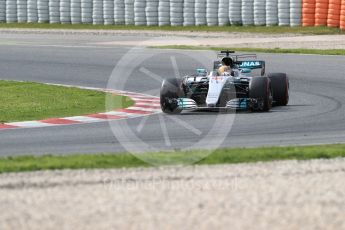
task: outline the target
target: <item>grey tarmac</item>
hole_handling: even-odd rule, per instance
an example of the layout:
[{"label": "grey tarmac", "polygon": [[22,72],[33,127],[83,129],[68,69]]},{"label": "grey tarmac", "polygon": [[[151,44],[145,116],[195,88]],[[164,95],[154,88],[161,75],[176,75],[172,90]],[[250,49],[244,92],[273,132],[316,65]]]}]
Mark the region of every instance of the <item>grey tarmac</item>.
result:
[{"label": "grey tarmac", "polygon": [[[230,132],[226,129],[219,129],[215,137],[225,138],[218,147],[247,147],[281,145],[301,145],[345,142],[345,93],[344,56],[295,55],[291,54],[258,54],[258,58],[267,61],[267,72],[286,72],[290,79],[290,104],[285,107],[277,107],[268,113],[236,113]],[[152,38],[146,36],[122,35],[58,34],[22,34],[0,33],[0,66],[2,79],[33,81],[106,88],[111,75],[121,79],[113,71],[121,59],[132,47],[120,45],[111,45],[111,41],[139,41]],[[123,152],[127,150],[113,133],[108,122],[56,127],[9,130],[0,130],[0,155],[47,154],[92,153],[105,152]],[[228,114],[208,113],[185,113],[172,118],[164,115],[152,116],[146,119],[138,118],[122,121],[116,125],[125,125],[138,138],[125,140],[128,145],[137,145],[139,140],[151,146],[153,150],[183,149],[197,143],[196,148],[207,147],[208,143],[204,140],[217,118],[227,119]],[[216,54],[208,51],[164,50],[156,50],[141,48],[135,53],[139,58],[154,55],[138,65],[126,79],[123,89],[135,92],[142,92],[158,96],[162,78],[174,77],[174,70],[171,60],[171,56],[176,59],[180,75],[187,74],[201,65],[199,60],[188,57],[189,52],[197,56],[205,52],[211,60]],[[162,124],[156,121],[164,120],[169,140],[163,135]],[[143,73],[143,68],[153,74]]]}]

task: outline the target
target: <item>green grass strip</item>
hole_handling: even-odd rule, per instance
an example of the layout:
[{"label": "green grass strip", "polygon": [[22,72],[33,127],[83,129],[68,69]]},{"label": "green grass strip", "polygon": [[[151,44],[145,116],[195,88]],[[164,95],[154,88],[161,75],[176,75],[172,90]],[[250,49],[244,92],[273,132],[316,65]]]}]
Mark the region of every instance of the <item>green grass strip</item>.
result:
[{"label": "green grass strip", "polygon": [[[196,151],[185,151],[150,153],[145,153],[143,157],[147,159],[151,158],[169,162],[169,159],[180,159],[193,158],[197,158],[206,154],[211,154],[202,160],[196,163],[197,165],[228,164],[244,163],[265,162],[281,160],[298,160],[321,159],[325,159],[345,157],[345,144],[336,144],[334,145],[311,146],[289,147],[276,147],[254,148],[226,148],[213,151],[204,150]],[[98,169],[144,167],[151,166],[132,155],[127,153],[115,154],[101,154],[81,155],[72,155],[58,156],[54,155],[36,156],[29,156],[7,157],[0,158],[0,173],[45,170],[68,169]]]},{"label": "green grass strip", "polygon": [[128,97],[113,95],[102,92],[91,90],[81,89],[73,87],[67,87],[50,85],[39,83],[10,81],[0,80],[0,96],[1,100],[0,107],[0,123],[18,121],[22,121],[37,120],[55,117],[61,117],[83,115],[107,111],[106,110],[105,106],[106,96],[113,102],[108,108],[112,110],[131,106],[135,103]]},{"label": "green grass strip", "polygon": [[324,55],[345,55],[345,49],[292,49],[270,48],[244,48],[222,47],[200,46],[177,45],[176,45],[169,45],[165,46],[151,46],[148,48],[167,49],[171,49],[192,50],[212,50],[216,51],[225,50],[230,50],[242,52],[268,53],[275,53],[296,54],[303,54]]},{"label": "green grass strip", "polygon": [[272,26],[268,27],[264,26],[145,26],[123,25],[102,25],[80,24],[73,25],[69,24],[59,24],[37,23],[0,23],[0,28],[9,28],[16,29],[14,28],[35,29],[65,29],[88,30],[125,30],[166,31],[186,31],[209,32],[237,32],[254,33],[277,34],[287,33],[300,34],[318,35],[331,34],[345,34],[345,31],[343,31],[338,28],[324,27],[294,27]]}]

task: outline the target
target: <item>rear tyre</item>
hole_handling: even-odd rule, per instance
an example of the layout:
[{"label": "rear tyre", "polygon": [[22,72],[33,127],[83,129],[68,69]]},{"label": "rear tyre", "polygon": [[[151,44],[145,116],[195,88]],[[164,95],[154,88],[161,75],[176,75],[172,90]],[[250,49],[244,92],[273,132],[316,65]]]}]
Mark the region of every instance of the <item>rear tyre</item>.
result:
[{"label": "rear tyre", "polygon": [[261,106],[258,107],[258,109],[264,111],[268,111],[271,109],[272,105],[272,92],[269,78],[265,77],[253,77],[250,83],[249,88],[249,97],[251,98],[258,99],[259,105],[261,102]]},{"label": "rear tyre", "polygon": [[182,83],[182,79],[172,78],[170,79],[165,79],[162,84],[162,86],[160,92],[160,102],[161,108],[164,113],[171,114],[176,114],[181,113],[182,110],[178,108],[177,100],[174,99],[176,99],[184,97],[184,93]]},{"label": "rear tyre", "polygon": [[273,93],[273,100],[275,101],[275,105],[280,106],[285,106],[288,104],[289,100],[289,80],[286,74],[284,73],[271,73],[273,74],[268,74],[268,77],[271,81],[271,85]]}]

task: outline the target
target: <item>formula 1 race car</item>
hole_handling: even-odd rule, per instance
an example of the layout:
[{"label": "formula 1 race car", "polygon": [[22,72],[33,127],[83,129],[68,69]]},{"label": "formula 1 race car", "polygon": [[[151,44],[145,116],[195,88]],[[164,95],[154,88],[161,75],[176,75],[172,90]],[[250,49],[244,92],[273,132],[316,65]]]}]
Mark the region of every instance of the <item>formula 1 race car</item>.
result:
[{"label": "formula 1 race car", "polygon": [[[173,114],[179,113],[184,110],[199,110],[228,109],[258,111],[269,111],[272,106],[287,106],[289,99],[289,79],[285,73],[277,73],[265,74],[265,62],[256,60],[256,55],[250,54],[235,55],[235,51],[221,51],[218,55],[218,60],[214,61],[213,70],[209,71],[205,69],[197,69],[195,73],[181,78],[175,78],[165,79],[162,84],[160,94],[160,100],[161,108],[164,113]],[[220,71],[222,68],[229,71]]]}]

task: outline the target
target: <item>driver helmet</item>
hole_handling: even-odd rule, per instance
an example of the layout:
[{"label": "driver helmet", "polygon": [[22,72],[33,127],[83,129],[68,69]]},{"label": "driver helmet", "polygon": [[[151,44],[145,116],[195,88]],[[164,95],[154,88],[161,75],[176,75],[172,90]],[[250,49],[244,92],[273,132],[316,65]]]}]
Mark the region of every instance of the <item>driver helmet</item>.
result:
[{"label": "driver helmet", "polygon": [[233,68],[234,63],[232,58],[230,57],[224,57],[222,60],[222,65],[226,66],[230,66],[228,67]]}]

